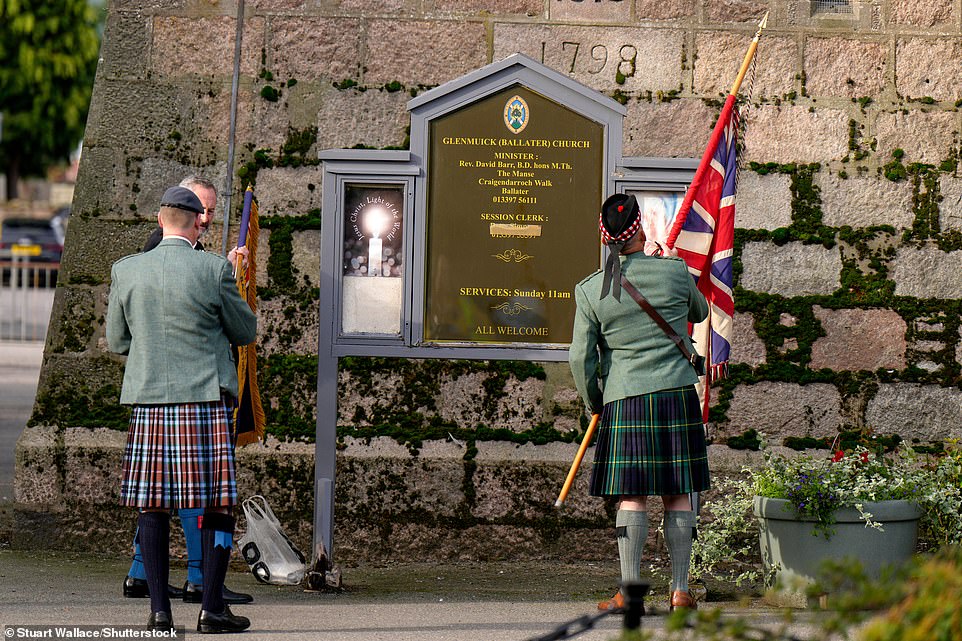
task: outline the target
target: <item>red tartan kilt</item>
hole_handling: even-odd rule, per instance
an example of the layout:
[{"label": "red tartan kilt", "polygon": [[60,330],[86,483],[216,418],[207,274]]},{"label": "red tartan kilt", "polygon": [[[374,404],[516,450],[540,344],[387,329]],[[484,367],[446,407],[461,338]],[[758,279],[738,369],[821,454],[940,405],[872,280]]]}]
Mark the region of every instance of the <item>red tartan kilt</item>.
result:
[{"label": "red tartan kilt", "polygon": [[121,505],[142,508],[183,508],[230,507],[237,501],[233,440],[231,436],[233,408],[222,400],[211,402],[133,406],[124,458],[120,501]]}]

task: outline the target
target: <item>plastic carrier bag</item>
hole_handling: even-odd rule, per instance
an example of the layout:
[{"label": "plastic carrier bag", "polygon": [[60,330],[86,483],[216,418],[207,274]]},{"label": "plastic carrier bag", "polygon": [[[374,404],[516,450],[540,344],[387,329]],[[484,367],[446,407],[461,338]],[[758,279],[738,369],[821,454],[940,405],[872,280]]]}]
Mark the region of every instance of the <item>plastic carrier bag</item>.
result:
[{"label": "plastic carrier bag", "polygon": [[242,554],[256,580],[262,583],[281,585],[298,585],[303,579],[307,570],[305,557],[295,546],[283,531],[278,520],[262,495],[255,495],[243,501],[242,506],[247,522],[247,532],[238,542]]}]

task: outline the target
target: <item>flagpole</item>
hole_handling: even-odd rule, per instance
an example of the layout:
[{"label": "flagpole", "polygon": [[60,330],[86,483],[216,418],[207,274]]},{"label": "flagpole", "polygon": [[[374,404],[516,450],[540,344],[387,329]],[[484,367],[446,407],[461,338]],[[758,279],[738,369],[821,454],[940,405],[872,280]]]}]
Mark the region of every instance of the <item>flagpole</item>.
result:
[{"label": "flagpole", "polygon": [[710,388],[713,377],[712,346],[712,305],[710,304],[708,310],[708,315],[704,322],[707,323],[705,334],[707,335],[706,346],[704,357],[707,364],[705,382],[705,391],[702,411],[703,415],[703,423],[707,427],[710,407]]},{"label": "flagpole", "polygon": [[755,54],[762,31],[767,25],[767,20],[770,12],[766,12],[759,24],[756,32],[743,61],[743,62],[729,95],[737,95],[738,92]]},{"label": "flagpole", "polygon": [[557,500],[554,507],[561,507],[566,499],[587,449],[590,444],[599,420],[599,414],[593,414],[589,426],[586,431],[581,444],[572,463],[567,477]]},{"label": "flagpole", "polygon": [[[728,115],[734,107],[737,94],[754,57],[762,31],[767,24],[768,12],[766,12],[759,24],[757,31],[749,47],[723,108],[720,116],[715,126],[708,144],[676,217],[676,221],[685,220],[692,205],[696,192],[709,168],[720,139],[728,123]],[[681,225],[676,224],[666,240],[666,245],[670,248],[674,248]]]},{"label": "flagpole", "polygon": [[227,255],[230,223],[231,203],[233,187],[233,172],[236,142],[239,81],[244,23],[245,4],[243,0],[238,0],[237,9],[231,91],[230,99],[229,138],[227,161],[227,171],[225,191],[225,201],[223,218],[222,255]]}]

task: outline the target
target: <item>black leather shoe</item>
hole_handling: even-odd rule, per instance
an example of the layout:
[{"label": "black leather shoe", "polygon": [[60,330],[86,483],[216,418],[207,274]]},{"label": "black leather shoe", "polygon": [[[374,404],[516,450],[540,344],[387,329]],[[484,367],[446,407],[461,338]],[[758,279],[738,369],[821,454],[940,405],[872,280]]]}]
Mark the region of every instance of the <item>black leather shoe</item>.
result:
[{"label": "black leather shoe", "polygon": [[225,605],[223,613],[215,613],[201,610],[198,619],[197,629],[199,633],[223,633],[240,632],[245,630],[250,627],[250,621],[247,617],[233,615],[229,607]]},{"label": "black leather shoe", "polygon": [[[189,581],[185,583],[183,591],[183,601],[189,603],[202,603],[203,599],[203,591],[202,586],[194,584]],[[253,596],[249,594],[235,592],[223,586],[223,599],[226,604],[245,604],[253,602]]]},{"label": "black leather shoe", "polygon": [[[127,598],[149,598],[149,590],[146,580],[134,578],[127,575],[123,584],[123,596]],[[179,599],[183,598],[183,591],[175,586],[168,585],[168,594],[170,599]]]},{"label": "black leather shoe", "polygon": [[245,604],[253,602],[253,596],[249,594],[236,592],[232,591],[225,586],[223,588],[223,600],[228,604]]},{"label": "black leather shoe", "polygon": [[147,623],[147,629],[151,630],[168,632],[173,629],[173,623],[171,614],[164,611],[150,613]]},{"label": "black leather shoe", "polygon": [[123,583],[123,596],[126,598],[149,598],[149,593],[148,586],[146,580],[133,578],[127,575]]}]

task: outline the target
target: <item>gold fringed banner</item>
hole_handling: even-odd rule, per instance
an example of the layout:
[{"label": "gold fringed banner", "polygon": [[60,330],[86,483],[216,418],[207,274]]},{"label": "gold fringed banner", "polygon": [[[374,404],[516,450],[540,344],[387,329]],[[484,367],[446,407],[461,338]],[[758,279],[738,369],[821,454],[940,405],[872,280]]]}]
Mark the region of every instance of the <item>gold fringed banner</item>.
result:
[{"label": "gold fringed banner", "polygon": [[[257,379],[257,356],[256,342],[238,348],[238,364],[237,368],[239,385],[238,404],[235,415],[236,446],[243,446],[264,439],[264,431],[266,420],[261,401]],[[256,270],[256,255],[259,233],[258,209],[252,190],[249,186],[246,192],[238,246],[245,245],[249,252],[246,268],[238,272],[238,288],[241,295],[248,303],[252,311],[256,313],[257,305]]]}]

